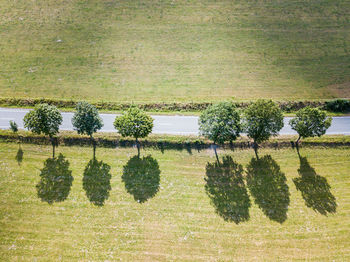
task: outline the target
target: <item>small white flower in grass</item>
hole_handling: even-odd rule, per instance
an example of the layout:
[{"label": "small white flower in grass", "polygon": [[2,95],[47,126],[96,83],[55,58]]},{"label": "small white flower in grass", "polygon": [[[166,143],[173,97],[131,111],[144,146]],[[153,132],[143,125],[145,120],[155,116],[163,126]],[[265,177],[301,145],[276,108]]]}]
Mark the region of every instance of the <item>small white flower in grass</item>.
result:
[{"label": "small white flower in grass", "polygon": [[16,250],[17,246],[16,248],[16,245],[12,244],[14,245],[12,245],[7,249],[12,250]]}]

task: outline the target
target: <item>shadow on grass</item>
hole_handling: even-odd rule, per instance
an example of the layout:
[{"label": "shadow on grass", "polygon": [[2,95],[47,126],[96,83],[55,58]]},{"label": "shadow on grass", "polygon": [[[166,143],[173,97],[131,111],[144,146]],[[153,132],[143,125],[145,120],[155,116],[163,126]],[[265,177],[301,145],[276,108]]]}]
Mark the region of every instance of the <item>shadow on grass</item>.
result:
[{"label": "shadow on grass", "polygon": [[44,167],[41,171],[40,176],[41,178],[39,182],[36,186],[38,196],[41,200],[51,204],[55,202],[61,202],[65,200],[68,196],[73,182],[72,172],[69,168],[69,161],[61,154],[56,158],[48,158],[44,163]]},{"label": "shadow on grass", "polygon": [[107,164],[102,161],[99,161],[95,159],[91,159],[88,163],[84,170],[83,183],[83,187],[90,202],[97,206],[103,206],[105,201],[108,199],[111,188],[110,179],[111,181],[111,176],[110,171],[111,167]]},{"label": "shadow on grass", "polygon": [[17,161],[18,165],[21,165],[23,160],[23,157],[24,153],[20,145],[19,148],[15,157],[16,161]]},{"label": "shadow on grass", "polygon": [[158,163],[150,154],[149,156],[141,158],[137,156],[132,157],[123,168],[122,180],[128,193],[132,195],[137,202],[142,203],[155,196],[159,190],[160,176],[161,171],[160,171]]},{"label": "shadow on grass", "polygon": [[[255,52],[259,55],[266,65],[271,65],[279,70],[286,72],[280,76],[288,80],[289,79],[301,80],[309,87],[311,91],[308,96],[315,96],[315,93],[328,95],[331,94],[336,97],[346,97],[349,95],[350,75],[350,69],[349,65],[350,61],[349,35],[347,30],[349,23],[347,11],[348,7],[347,1],[338,1],[327,0],[323,1],[307,1],[301,2],[275,1],[263,3],[259,3],[259,7],[254,14],[243,17],[243,23],[249,25],[253,28],[259,30],[249,30],[250,37],[255,40],[249,43],[256,43]],[[255,5],[247,2],[246,5]],[[276,75],[280,74],[276,70]],[[319,91],[322,87],[324,91]]]},{"label": "shadow on grass", "polygon": [[233,161],[232,157],[228,156],[224,156],[222,159],[222,163],[215,162],[206,164],[206,175],[205,182],[206,180],[205,190],[215,208],[217,213],[226,221],[238,223],[248,221],[250,217],[249,214],[249,209],[251,205],[243,177],[243,166]]},{"label": "shadow on grass", "polygon": [[335,213],[337,208],[336,199],[330,191],[331,188],[327,181],[327,179],[317,174],[314,168],[310,166],[310,165],[306,157],[300,157],[300,167],[298,170],[300,177],[294,178],[293,181],[298,191],[300,191],[307,207],[311,208],[315,211],[323,215],[327,215],[329,213]]},{"label": "shadow on grass", "polygon": [[286,178],[284,173],[280,169],[280,167],[274,159],[269,154],[259,159],[252,158],[247,167],[247,185],[251,194],[254,198],[255,202],[267,217],[272,220],[277,222],[282,223],[287,219],[287,213],[290,200],[290,195],[288,186],[286,183]]}]

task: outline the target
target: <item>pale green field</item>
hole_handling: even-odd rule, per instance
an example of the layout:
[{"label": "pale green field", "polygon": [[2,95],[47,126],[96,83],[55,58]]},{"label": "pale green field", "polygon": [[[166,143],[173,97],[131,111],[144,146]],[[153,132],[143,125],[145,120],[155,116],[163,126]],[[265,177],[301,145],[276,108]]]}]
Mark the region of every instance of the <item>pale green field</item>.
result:
[{"label": "pale green field", "polygon": [[40,0],[35,1],[15,0],[2,0],[0,7],[0,97],[50,98],[98,101],[129,102],[190,102],[215,101],[234,98],[240,100],[261,98],[290,99],[350,98],[350,92],[350,2],[346,0],[313,0],[307,1],[275,0],[261,1],[225,0],[221,1],[209,0],[151,0],[147,1],[133,0],[116,1],[112,0],[66,1]]},{"label": "pale green field", "polygon": [[[31,145],[22,145],[24,155],[20,166],[15,159],[19,145],[0,143],[0,261],[36,261],[76,260],[95,261],[99,260],[150,261],[163,260],[206,261],[259,260],[273,261],[280,260],[346,261],[350,259],[350,150],[346,148],[306,148],[301,150],[301,163],[296,152],[290,149],[279,150],[265,149],[260,152],[260,161],[266,160],[262,166],[254,166],[253,150],[219,152],[220,156],[228,155],[232,157],[231,167],[235,167],[236,173],[231,171],[216,177],[207,163],[215,164],[215,158],[212,151],[193,152],[169,151],[142,150],[141,157],[150,155],[153,160],[147,162],[153,164],[143,166],[147,171],[147,178],[139,176],[145,183],[141,185],[134,184],[123,173],[123,168],[136,153],[136,149],[97,149],[97,158],[111,167],[110,191],[108,179],[104,191],[86,190],[90,194],[96,192],[100,200],[105,199],[100,207],[90,203],[83,188],[83,172],[92,154],[92,148],[58,147],[58,153],[63,153],[69,162],[74,180],[71,188],[58,195],[48,195],[51,199],[64,198],[69,194],[65,201],[50,204],[38,198],[36,186],[40,180],[40,170],[51,153],[51,147]],[[129,162],[128,170],[132,173],[133,167]],[[210,189],[211,194],[206,193],[206,189]]]}]

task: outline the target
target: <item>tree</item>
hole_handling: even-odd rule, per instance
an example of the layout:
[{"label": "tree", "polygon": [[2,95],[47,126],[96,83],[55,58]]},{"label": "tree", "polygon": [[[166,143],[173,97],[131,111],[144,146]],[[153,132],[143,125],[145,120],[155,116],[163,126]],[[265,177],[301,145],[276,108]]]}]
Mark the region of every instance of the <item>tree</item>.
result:
[{"label": "tree", "polygon": [[57,143],[57,139],[55,137],[59,131],[59,127],[62,122],[62,116],[56,106],[49,105],[45,103],[46,104],[40,104],[35,107],[35,109],[26,114],[24,118],[24,127],[36,134],[42,134],[48,135],[51,141],[53,148],[53,159],[55,156],[55,147]]},{"label": "tree", "polygon": [[10,122],[9,120],[10,128],[11,129],[13,133],[17,133],[18,131],[18,126],[16,122],[11,120]]},{"label": "tree", "polygon": [[271,100],[266,100],[260,99],[253,103],[247,108],[244,113],[244,128],[246,133],[249,138],[253,139],[253,145],[256,156],[258,158],[257,152],[258,144],[269,139],[271,136],[275,136],[282,129],[284,125],[283,120],[283,115],[281,110],[276,103]]},{"label": "tree", "polygon": [[76,106],[76,111],[72,119],[72,123],[75,129],[78,133],[79,134],[84,134],[89,135],[93,145],[93,157],[95,160],[96,143],[92,135],[103,127],[103,122],[100,116],[96,107],[86,102],[78,102]]},{"label": "tree", "polygon": [[199,128],[200,134],[214,142],[214,149],[217,160],[219,162],[216,150],[216,144],[222,144],[228,141],[232,141],[236,140],[242,130],[240,120],[240,116],[238,112],[233,104],[228,102],[223,102],[209,106],[202,114],[199,119]]},{"label": "tree", "polygon": [[[24,153],[21,147],[21,143],[19,142],[21,142],[19,138],[19,135],[18,137],[19,148],[18,150],[15,158],[18,164],[20,165],[22,163],[23,159],[23,155]],[[11,120],[10,122],[9,120],[10,128],[14,134],[17,134],[18,130],[18,126],[16,122]]]},{"label": "tree", "polygon": [[[18,126],[16,122],[11,120],[9,122],[11,131],[15,134],[17,134],[18,130]],[[17,142],[20,143],[20,141]],[[19,136],[18,137],[19,139]]]},{"label": "tree", "polygon": [[138,155],[140,155],[140,147],[138,139],[143,138],[147,136],[152,132],[153,126],[153,118],[140,109],[136,107],[131,107],[121,116],[115,118],[114,125],[115,127],[122,136],[125,137],[130,136],[135,138],[137,146],[138,151]]},{"label": "tree", "polygon": [[292,129],[296,131],[299,135],[298,140],[297,138],[296,144],[298,147],[299,139],[309,137],[321,136],[325,134],[327,129],[331,126],[332,118],[327,116],[325,111],[320,110],[316,108],[304,107],[306,108],[301,109],[296,113],[296,117],[290,120],[289,123]]}]

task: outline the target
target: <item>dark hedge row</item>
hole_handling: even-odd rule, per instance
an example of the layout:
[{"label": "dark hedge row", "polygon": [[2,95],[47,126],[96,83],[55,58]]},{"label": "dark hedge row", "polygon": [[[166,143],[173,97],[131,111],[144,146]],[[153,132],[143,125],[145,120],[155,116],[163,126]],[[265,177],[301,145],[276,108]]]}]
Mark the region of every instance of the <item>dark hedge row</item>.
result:
[{"label": "dark hedge row", "polygon": [[[334,112],[350,112],[350,100],[338,99],[337,100],[321,101],[276,101],[284,112],[291,112],[296,111],[307,106],[317,107]],[[150,111],[157,112],[155,111],[164,112],[178,111],[185,112],[197,112],[205,109],[212,103],[195,103],[159,103],[141,104],[137,104],[138,107],[146,111]],[[5,98],[4,98],[0,98],[0,106],[34,107],[36,104],[45,103],[56,106],[60,108],[74,108],[77,102],[78,101],[68,100],[46,99],[47,98],[38,99]],[[127,109],[134,104],[130,103],[99,102],[98,102],[93,104],[99,109],[115,111],[122,111]],[[253,102],[232,102],[239,108],[245,108]]]},{"label": "dark hedge row", "polygon": [[324,108],[329,111],[336,112],[350,112],[350,100],[338,99],[337,100],[327,101],[326,100]]}]

